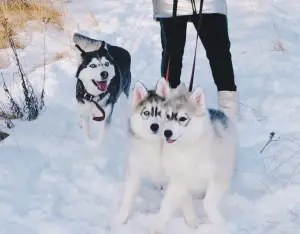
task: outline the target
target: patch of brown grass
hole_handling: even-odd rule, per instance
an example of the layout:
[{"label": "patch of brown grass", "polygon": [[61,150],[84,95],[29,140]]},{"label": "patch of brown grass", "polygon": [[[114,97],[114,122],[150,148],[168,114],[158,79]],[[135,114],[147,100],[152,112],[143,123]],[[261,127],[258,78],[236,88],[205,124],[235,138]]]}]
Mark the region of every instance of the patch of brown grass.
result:
[{"label": "patch of brown grass", "polygon": [[[47,0],[0,0],[0,49],[8,47],[8,36],[1,23],[4,22],[4,19],[7,19],[8,26],[12,31],[15,35],[17,31],[21,31],[27,21],[39,21],[41,22],[46,19],[49,19],[49,23],[53,25],[59,29],[62,29],[62,13],[58,9],[54,8],[53,4],[51,0],[45,1]],[[43,30],[42,26],[40,30]],[[23,47],[20,45],[21,49]]]},{"label": "patch of brown grass", "polygon": [[56,52],[55,59],[56,61],[59,60],[63,59],[67,57],[67,53],[65,52],[58,52],[57,54]]}]

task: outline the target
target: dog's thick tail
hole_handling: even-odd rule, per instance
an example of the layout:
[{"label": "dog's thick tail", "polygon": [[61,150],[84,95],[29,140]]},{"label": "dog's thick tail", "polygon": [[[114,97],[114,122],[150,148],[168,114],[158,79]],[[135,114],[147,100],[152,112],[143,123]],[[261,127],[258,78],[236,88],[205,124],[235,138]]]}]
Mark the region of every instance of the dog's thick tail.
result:
[{"label": "dog's thick tail", "polygon": [[78,33],[74,33],[73,38],[73,42],[78,45],[85,51],[87,52],[92,51],[99,49],[102,43],[102,41],[100,40],[93,39]]}]

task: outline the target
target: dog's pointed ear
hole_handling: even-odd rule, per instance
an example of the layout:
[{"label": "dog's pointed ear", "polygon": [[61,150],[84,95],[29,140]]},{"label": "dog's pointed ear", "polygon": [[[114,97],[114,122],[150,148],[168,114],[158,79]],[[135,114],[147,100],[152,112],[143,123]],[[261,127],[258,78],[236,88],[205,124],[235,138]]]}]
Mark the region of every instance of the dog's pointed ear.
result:
[{"label": "dog's pointed ear", "polygon": [[192,93],[191,92],[190,99],[194,106],[195,106],[197,110],[201,110],[201,109],[205,108],[205,98],[203,90],[201,87],[197,87]]},{"label": "dog's pointed ear", "polygon": [[185,84],[186,83],[180,83],[179,87],[178,85],[174,92],[174,96],[175,95],[185,94],[188,93],[188,90]]},{"label": "dog's pointed ear", "polygon": [[102,41],[101,45],[98,50],[98,52],[102,52],[106,49],[106,45],[105,41]]},{"label": "dog's pointed ear", "polygon": [[138,81],[135,84],[134,89],[133,87],[133,92],[132,103],[133,107],[135,107],[145,99],[148,95],[148,91],[146,87],[144,86],[142,82]]},{"label": "dog's pointed ear", "polygon": [[76,43],[75,47],[81,52],[81,56],[84,56],[86,52],[78,45]]},{"label": "dog's pointed ear", "polygon": [[168,81],[163,77],[159,79],[156,85],[156,94],[162,97],[166,97],[165,98],[169,96],[170,88]]}]

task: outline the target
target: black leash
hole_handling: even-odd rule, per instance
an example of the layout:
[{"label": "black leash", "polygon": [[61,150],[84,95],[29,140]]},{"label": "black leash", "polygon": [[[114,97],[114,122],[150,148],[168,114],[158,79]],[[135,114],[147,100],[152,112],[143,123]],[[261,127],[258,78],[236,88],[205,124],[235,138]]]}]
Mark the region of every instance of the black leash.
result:
[{"label": "black leash", "polygon": [[[103,115],[100,117],[93,117],[93,120],[96,121],[103,121],[105,119],[106,115],[104,109],[99,105],[97,101],[94,100],[95,97],[99,97],[98,100],[99,101],[103,99],[107,94],[105,93],[103,93],[97,96],[95,96],[91,94],[89,94],[85,89],[85,94],[84,92],[83,98],[89,102],[90,102],[94,103],[101,113]],[[105,95],[102,95],[103,94]]]}]

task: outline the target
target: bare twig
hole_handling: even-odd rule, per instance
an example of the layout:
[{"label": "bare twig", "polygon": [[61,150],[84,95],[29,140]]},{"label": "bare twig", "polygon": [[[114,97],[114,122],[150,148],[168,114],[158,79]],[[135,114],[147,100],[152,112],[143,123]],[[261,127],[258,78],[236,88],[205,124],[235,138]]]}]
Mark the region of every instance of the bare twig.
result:
[{"label": "bare twig", "polygon": [[25,73],[21,64],[19,58],[16,48],[16,47],[12,38],[12,30],[8,27],[7,20],[6,18],[2,23],[2,25],[8,36],[8,40],[16,61],[17,66],[19,75],[20,75],[24,96],[24,102],[23,113],[25,113],[28,115],[24,118],[29,121],[35,120],[39,115],[39,107],[38,105],[39,101],[34,91],[32,86],[27,77],[26,73]]},{"label": "bare twig", "polygon": [[268,142],[266,144],[260,152],[261,154],[267,146],[273,141],[277,141],[279,139],[273,140],[273,139],[275,135],[275,133],[273,132],[271,132],[269,138]]},{"label": "bare twig", "polygon": [[42,90],[40,100],[40,110],[43,110],[44,106],[45,106],[44,99],[45,92],[44,89],[46,77],[46,29],[48,22],[49,24],[50,18],[44,18],[43,21],[45,25],[44,26],[44,50],[43,54],[44,58],[44,62],[43,66],[44,70],[44,75],[43,79]]},{"label": "bare twig", "polygon": [[19,105],[16,103],[7,87],[4,79],[3,73],[1,72],[2,79],[3,81],[2,85],[5,93],[9,100],[10,104],[11,104],[10,109],[11,110],[13,114],[15,114],[17,118],[23,118],[23,114]]},{"label": "bare twig", "polygon": [[265,116],[260,112],[245,104],[241,102],[238,103],[242,105],[243,105],[243,106],[248,108],[254,113],[256,117],[259,117],[263,120],[267,120],[268,118],[269,117]]},{"label": "bare twig", "polygon": [[273,169],[269,172],[272,172],[276,170],[289,161],[297,156],[299,156],[299,154],[300,150],[298,150],[292,154],[289,158],[282,162]]},{"label": "bare twig", "polygon": [[[4,120],[8,128],[13,128],[14,126],[12,119],[18,119],[22,120],[31,121],[37,119],[40,113],[43,109],[45,105],[44,100],[45,93],[44,88],[46,78],[45,61],[45,52],[46,48],[45,37],[44,35],[44,77],[43,81],[41,94],[40,98],[36,95],[34,90],[27,76],[27,72],[24,70],[22,65],[20,61],[16,46],[12,38],[13,34],[12,30],[8,25],[7,19],[5,19],[0,21],[5,31],[6,35],[8,35],[8,41],[11,48],[16,62],[17,70],[21,83],[22,89],[24,96],[24,100],[21,100],[20,104],[16,102],[16,97],[14,98],[7,86],[5,81],[4,74],[1,72],[2,81],[0,80],[4,92],[8,99],[8,107],[12,113],[7,113],[4,107],[4,103],[0,102],[0,119]],[[46,26],[49,22],[50,19],[44,19],[45,24],[44,33],[46,30]],[[14,79],[15,76],[13,72],[12,77],[13,82],[15,82]],[[1,138],[5,139],[4,137],[3,133]],[[5,134],[5,138],[8,136]]]}]

